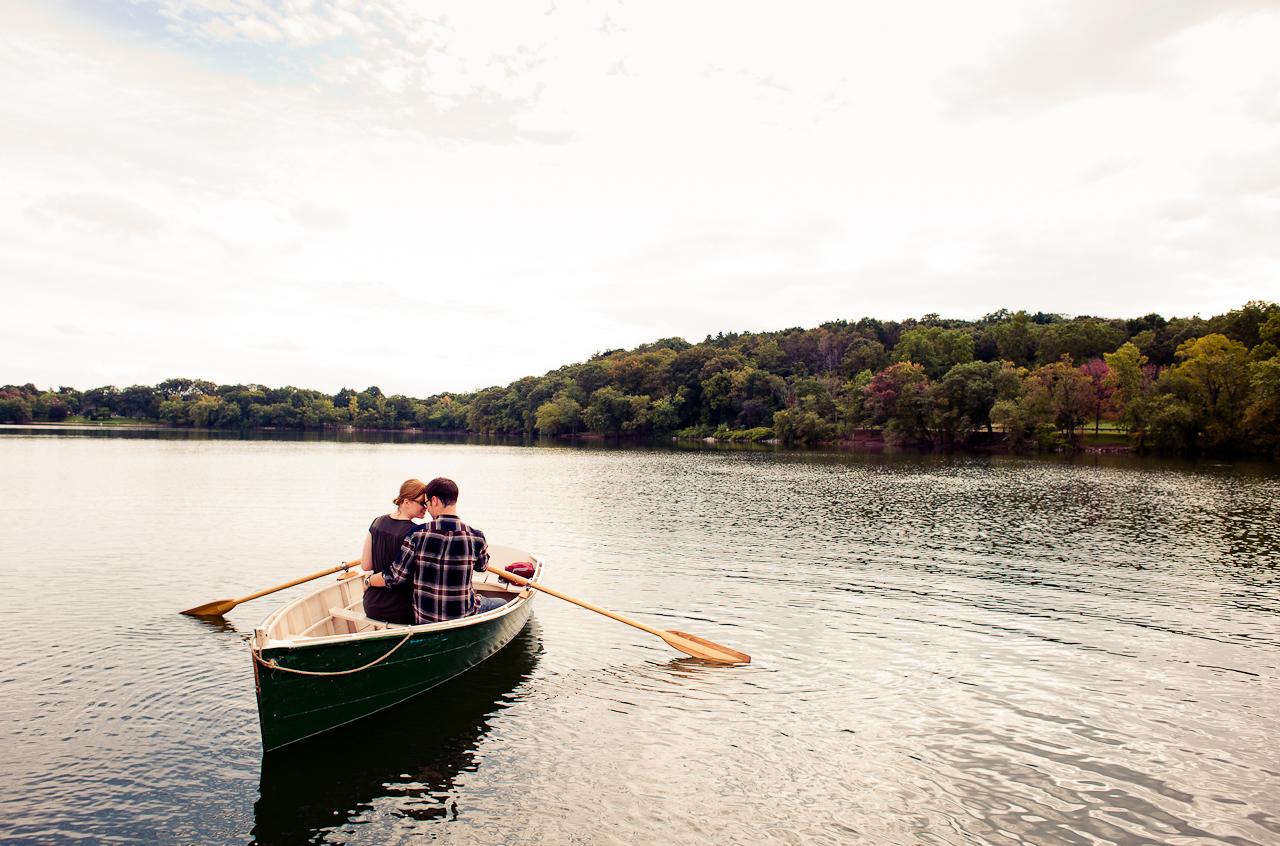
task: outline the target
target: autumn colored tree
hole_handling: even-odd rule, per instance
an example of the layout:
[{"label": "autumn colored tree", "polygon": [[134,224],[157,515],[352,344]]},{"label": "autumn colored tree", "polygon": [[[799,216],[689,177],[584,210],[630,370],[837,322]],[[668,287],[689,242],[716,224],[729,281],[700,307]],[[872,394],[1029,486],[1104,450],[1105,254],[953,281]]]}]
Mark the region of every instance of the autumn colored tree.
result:
[{"label": "autumn colored tree", "polygon": [[1079,370],[1088,377],[1093,389],[1093,396],[1088,413],[1095,423],[1095,436],[1099,433],[1101,420],[1104,414],[1111,410],[1111,398],[1114,390],[1109,384],[1110,369],[1104,360],[1099,358],[1092,358],[1080,366]]},{"label": "autumn colored tree", "polygon": [[936,426],[933,406],[929,394],[929,381],[923,365],[905,361],[893,365],[875,376],[864,389],[867,410],[873,423],[885,427],[886,439],[900,442],[910,440],[922,445],[933,445]]},{"label": "autumn colored tree", "polygon": [[[573,433],[584,428],[630,435],[674,432],[700,438],[722,430],[764,429],[772,421],[775,435],[796,440],[824,440],[868,424],[883,426],[889,440],[962,445],[976,429],[1001,424],[1015,443],[1043,420],[1045,441],[1057,440],[1057,427],[1073,435],[1090,418],[1098,432],[1101,419],[1115,411],[1139,448],[1187,452],[1205,446],[1224,451],[1274,450],[1274,376],[1280,354],[1280,305],[1259,301],[1213,318],[1147,316],[1130,320],[1000,310],[975,321],[949,319],[935,313],[900,322],[865,319],[759,333],[721,332],[697,344],[670,337],[629,350],[611,349],[547,373],[472,392],[420,398],[385,394],[376,386],[329,395],[290,386],[224,385],[178,377],[148,387],[42,390],[31,384],[0,386],[0,419],[57,419],[65,410],[101,418],[121,412],[161,418],[171,425],[313,428],[346,424],[380,429],[408,427],[502,433]],[[1030,375],[1024,368],[1034,360],[1042,366]]]}]

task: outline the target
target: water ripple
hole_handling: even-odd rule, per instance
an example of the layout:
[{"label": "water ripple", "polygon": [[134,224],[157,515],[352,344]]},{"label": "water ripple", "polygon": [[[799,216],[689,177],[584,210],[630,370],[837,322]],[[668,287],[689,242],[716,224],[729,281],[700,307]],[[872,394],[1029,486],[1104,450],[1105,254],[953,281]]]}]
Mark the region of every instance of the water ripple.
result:
[{"label": "water ripple", "polygon": [[[1100,458],[1079,463],[1022,459],[800,452],[542,448],[456,444],[0,436],[2,531],[13,560],[45,561],[47,538],[60,538],[54,563],[13,584],[0,635],[0,717],[8,740],[0,777],[1,842],[410,843],[432,836],[458,843],[553,842],[652,844],[1280,844],[1274,740],[1280,725],[1280,481],[1273,468]],[[460,679],[377,717],[265,756],[260,751],[246,634],[270,609],[306,586],[237,608],[218,626],[179,616],[175,610],[286,581],[355,555],[366,527],[404,477],[459,479],[464,515],[493,538],[545,554],[548,584],[657,627],[688,631],[753,655],[752,664],[725,668],[678,655],[653,636],[542,595],[532,625],[508,649]],[[68,533],[58,507],[72,488],[93,502]]]}]

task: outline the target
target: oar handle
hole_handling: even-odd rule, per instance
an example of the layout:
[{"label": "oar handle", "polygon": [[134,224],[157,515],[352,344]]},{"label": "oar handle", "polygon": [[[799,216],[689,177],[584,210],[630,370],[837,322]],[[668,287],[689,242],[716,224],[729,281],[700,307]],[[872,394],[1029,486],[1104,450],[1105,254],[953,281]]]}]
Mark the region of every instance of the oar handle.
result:
[{"label": "oar handle", "polygon": [[235,604],[240,604],[262,596],[334,573],[340,572],[361,564],[361,560],[355,560],[306,576],[299,578],[281,585],[269,588],[239,599],[235,600]]},{"label": "oar handle", "polygon": [[492,565],[488,565],[487,570],[503,578],[524,586],[533,588],[621,622],[632,626],[665,639],[668,633],[615,613],[606,609],[568,595]]}]

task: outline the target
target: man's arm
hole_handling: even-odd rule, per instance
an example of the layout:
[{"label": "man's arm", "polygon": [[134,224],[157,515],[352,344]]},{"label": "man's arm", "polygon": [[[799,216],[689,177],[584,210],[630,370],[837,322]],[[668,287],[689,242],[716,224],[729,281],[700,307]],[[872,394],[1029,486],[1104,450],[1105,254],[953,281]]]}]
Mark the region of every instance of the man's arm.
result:
[{"label": "man's arm", "polygon": [[474,532],[478,536],[479,546],[479,551],[477,552],[475,564],[473,566],[474,572],[485,572],[487,568],[490,558],[487,549],[487,541],[481,532]]},{"label": "man's arm", "polygon": [[418,532],[412,532],[404,538],[399,554],[396,558],[383,573],[370,576],[368,580],[369,585],[375,587],[391,587],[402,583],[408,580],[410,573],[410,566],[414,560],[415,546],[412,540]]}]

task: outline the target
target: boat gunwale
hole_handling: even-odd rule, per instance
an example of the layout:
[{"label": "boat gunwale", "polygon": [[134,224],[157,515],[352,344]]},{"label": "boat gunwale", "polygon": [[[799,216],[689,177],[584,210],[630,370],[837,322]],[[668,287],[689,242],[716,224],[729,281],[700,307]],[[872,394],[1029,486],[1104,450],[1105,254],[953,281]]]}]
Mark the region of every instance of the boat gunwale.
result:
[{"label": "boat gunwale", "polygon": [[[389,638],[407,638],[422,633],[437,632],[466,627],[497,619],[513,612],[533,599],[536,591],[529,589],[514,591],[495,582],[475,582],[476,591],[482,591],[488,584],[490,589],[514,594],[515,599],[492,611],[460,618],[419,625],[406,625],[388,624],[386,628],[332,635],[308,636],[294,636],[300,639],[282,639],[268,638],[266,634],[277,620],[294,608],[306,602],[317,594],[341,584],[340,580],[334,584],[328,584],[300,596],[276,609],[256,628],[252,641],[252,650],[260,655],[270,651],[275,654],[317,647],[326,647],[342,643]],[[541,556],[518,550],[535,564],[534,580],[540,575],[545,562]]]}]

